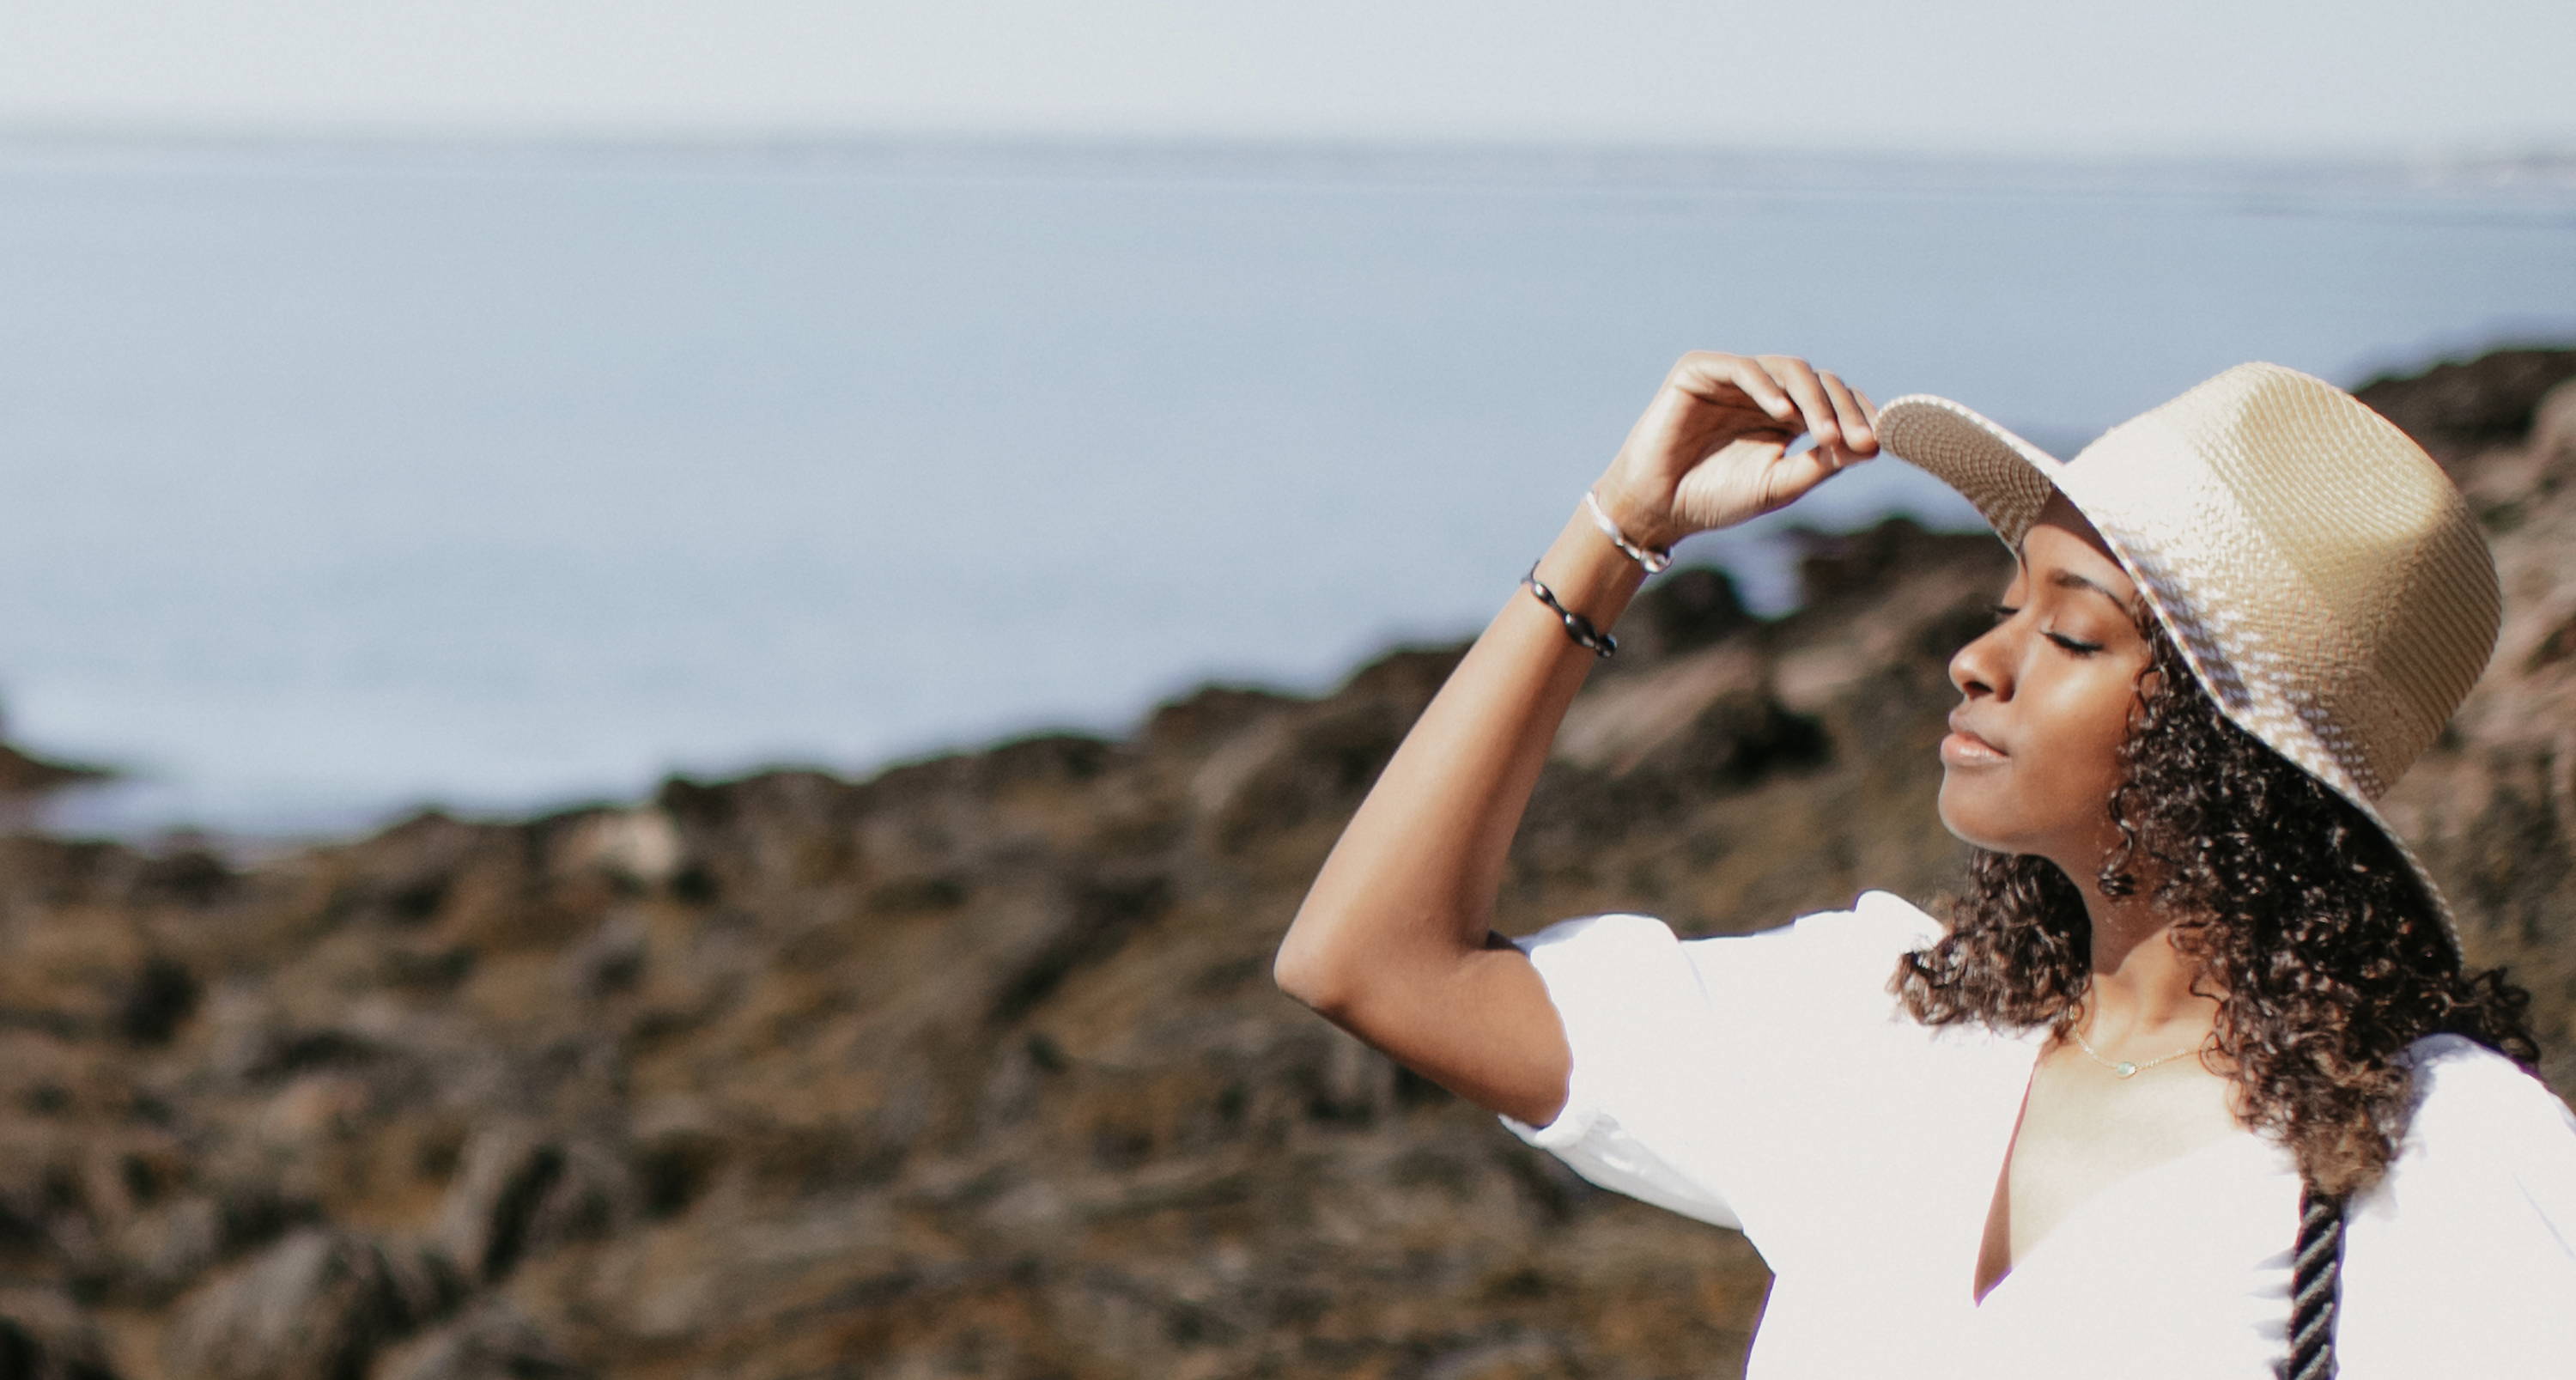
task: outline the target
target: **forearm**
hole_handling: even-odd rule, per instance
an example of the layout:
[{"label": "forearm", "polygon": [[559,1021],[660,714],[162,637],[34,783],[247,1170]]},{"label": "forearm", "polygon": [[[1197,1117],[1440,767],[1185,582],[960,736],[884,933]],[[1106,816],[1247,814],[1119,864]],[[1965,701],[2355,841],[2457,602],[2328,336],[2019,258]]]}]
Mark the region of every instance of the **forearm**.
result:
[{"label": "forearm", "polygon": [[[1508,848],[1566,711],[1597,656],[1571,640],[1557,614],[1526,591],[1515,591],[1457,667],[1391,759],[1330,855],[1275,958],[1274,977],[1285,992],[1425,1076],[1477,1103],[1535,1125],[1558,1116],[1569,1094],[1572,1052],[1538,967],[1514,947],[1487,945]],[[1875,448],[1866,399],[1794,357],[1690,352],[1673,367],[1595,488],[1617,528],[1646,547],[1664,547],[1690,532],[1718,530],[1780,507]],[[1645,578],[1642,568],[1613,544],[1579,503],[1538,565],[1538,575],[1566,607],[1607,630]],[[1793,456],[1787,452],[1803,428],[1818,444]]]},{"label": "forearm", "polygon": [[[1557,616],[1523,587],[1515,591],[1463,658],[1393,756],[1334,847],[1282,944],[1274,969],[1282,987],[1316,1006],[1339,1000],[1365,975],[1452,963],[1485,943],[1509,848],[1561,721],[1597,656],[1574,642]],[[1641,586],[1643,569],[1613,546],[1579,504],[1538,565],[1538,577],[1564,605],[1607,631]]]}]

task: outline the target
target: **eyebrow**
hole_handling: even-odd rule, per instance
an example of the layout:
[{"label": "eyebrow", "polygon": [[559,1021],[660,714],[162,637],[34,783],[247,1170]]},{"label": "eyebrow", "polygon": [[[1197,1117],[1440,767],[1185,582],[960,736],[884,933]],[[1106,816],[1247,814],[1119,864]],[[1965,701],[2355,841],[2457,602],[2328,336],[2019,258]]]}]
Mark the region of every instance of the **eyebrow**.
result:
[{"label": "eyebrow", "polygon": [[2115,593],[2102,585],[2069,570],[2059,569],[2051,572],[2048,583],[2061,588],[2090,590],[2112,601],[2126,616],[2130,611],[2128,603]]}]

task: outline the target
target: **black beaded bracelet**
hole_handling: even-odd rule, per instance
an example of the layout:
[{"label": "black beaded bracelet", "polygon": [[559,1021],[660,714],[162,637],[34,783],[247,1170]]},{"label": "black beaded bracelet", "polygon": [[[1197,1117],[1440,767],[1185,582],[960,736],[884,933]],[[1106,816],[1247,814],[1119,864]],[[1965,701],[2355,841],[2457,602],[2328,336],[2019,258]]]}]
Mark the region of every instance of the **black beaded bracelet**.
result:
[{"label": "black beaded bracelet", "polygon": [[1607,658],[1614,654],[1617,646],[1615,638],[1599,630],[1584,616],[1567,609],[1547,587],[1536,579],[1537,561],[1531,567],[1522,581],[1542,603],[1559,616],[1568,635],[1576,644],[1595,652],[1598,657]]}]

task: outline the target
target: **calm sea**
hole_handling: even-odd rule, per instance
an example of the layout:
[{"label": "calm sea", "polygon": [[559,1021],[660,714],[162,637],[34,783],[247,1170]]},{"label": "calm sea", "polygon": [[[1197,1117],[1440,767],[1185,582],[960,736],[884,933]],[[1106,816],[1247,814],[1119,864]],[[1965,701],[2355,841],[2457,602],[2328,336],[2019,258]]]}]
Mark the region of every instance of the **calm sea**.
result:
[{"label": "calm sea", "polygon": [[[1680,350],[1802,351],[1878,395],[1936,390],[2065,446],[2236,361],[2264,357],[2345,381],[2510,339],[2576,339],[2576,178],[2558,166],[1942,163],[1632,151],[826,144],[715,148],[21,142],[0,145],[0,693],[13,735],[46,751],[128,767],[137,782],[72,804],[66,826],[137,833],[185,823],[249,834],[355,828],[418,802],[506,811],[644,791],[660,776],[808,762],[847,770],[1044,726],[1123,731],[1153,702],[1211,677],[1317,690],[1389,642],[1471,633],[1513,590]],[[1832,527],[1903,509],[1955,524],[1964,510],[1892,462],[1842,477],[1790,516]],[[1699,538],[1684,553],[1732,564],[1761,606],[1789,601],[1776,530]]]}]

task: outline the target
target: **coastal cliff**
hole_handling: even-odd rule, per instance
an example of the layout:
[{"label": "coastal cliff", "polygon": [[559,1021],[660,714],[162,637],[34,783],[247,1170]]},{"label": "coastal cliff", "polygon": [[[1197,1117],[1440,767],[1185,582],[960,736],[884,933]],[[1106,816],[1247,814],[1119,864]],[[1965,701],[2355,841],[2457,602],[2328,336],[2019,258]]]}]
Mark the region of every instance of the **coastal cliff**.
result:
[{"label": "coastal cliff", "polygon": [[[1768,1279],[1742,1238],[1601,1191],[1277,993],[1268,970],[1281,934],[1342,824],[1464,647],[1398,649],[1317,698],[1216,685],[1157,707],[1124,738],[1042,735],[849,779],[811,770],[667,785],[650,801],[503,823],[420,815],[372,837],[258,861],[15,834],[0,847],[0,1375],[176,1380],[466,1380],[470,1377],[1420,1377],[1430,1380],[1731,1374]],[[1496,925],[1510,934],[1604,908],[1649,910],[1690,934],[1754,930],[1878,886],[1936,903],[1961,857],[1933,814],[1948,653],[1982,626],[2008,561],[1992,538],[1891,524],[1807,542],[1798,612],[1760,620],[1708,569],[1658,576],[1571,713],[1516,843]],[[2471,952],[2530,986],[2555,1083],[2576,1088],[2576,551],[2576,352],[2507,351],[2362,390],[2450,466],[2493,538],[2509,617],[2485,681],[2387,806],[2454,898]]]}]

